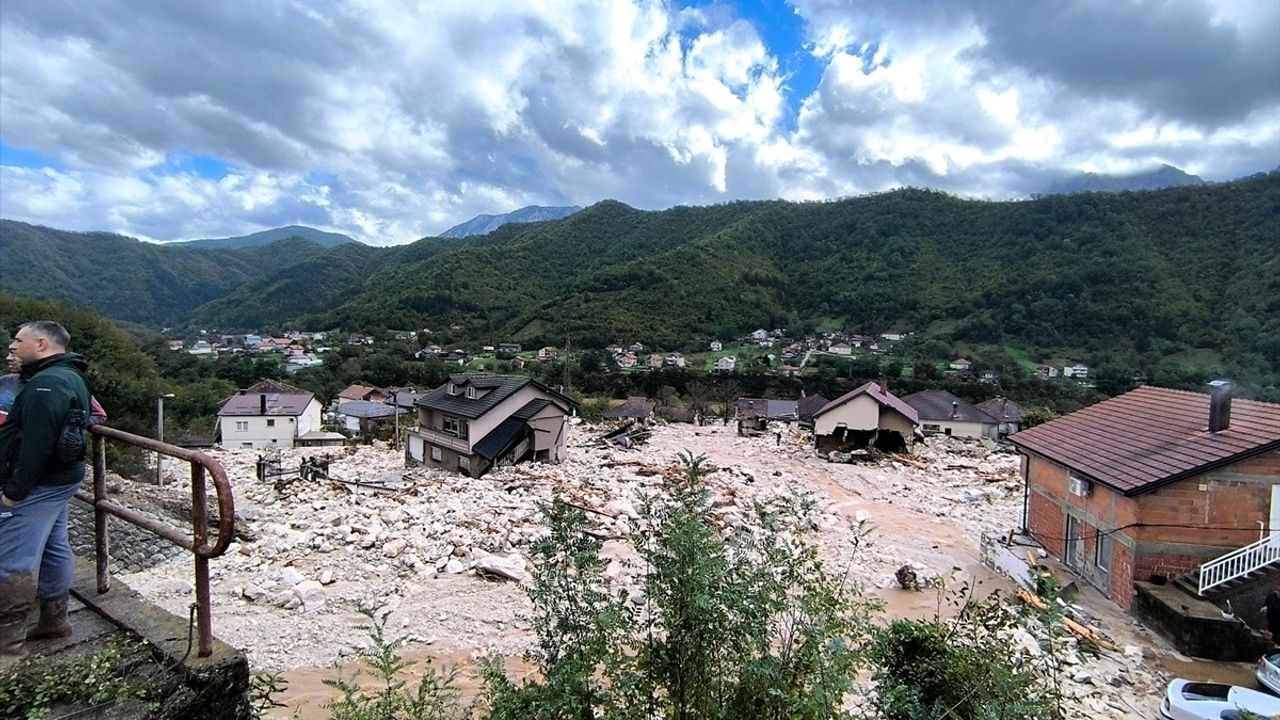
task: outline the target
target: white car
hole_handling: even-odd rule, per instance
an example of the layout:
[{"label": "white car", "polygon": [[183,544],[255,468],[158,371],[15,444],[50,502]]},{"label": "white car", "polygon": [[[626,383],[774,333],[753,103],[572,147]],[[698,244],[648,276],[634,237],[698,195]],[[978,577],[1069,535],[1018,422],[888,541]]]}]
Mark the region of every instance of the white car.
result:
[{"label": "white car", "polygon": [[1280,713],[1280,698],[1259,691],[1224,684],[1195,682],[1184,679],[1174,679],[1170,683],[1160,709],[1160,717],[1169,720],[1230,720],[1241,717],[1240,712],[1245,710],[1265,718],[1270,718]]},{"label": "white car", "polygon": [[1280,693],[1280,648],[1273,648],[1259,659],[1255,672],[1258,681],[1264,686],[1274,692]]}]

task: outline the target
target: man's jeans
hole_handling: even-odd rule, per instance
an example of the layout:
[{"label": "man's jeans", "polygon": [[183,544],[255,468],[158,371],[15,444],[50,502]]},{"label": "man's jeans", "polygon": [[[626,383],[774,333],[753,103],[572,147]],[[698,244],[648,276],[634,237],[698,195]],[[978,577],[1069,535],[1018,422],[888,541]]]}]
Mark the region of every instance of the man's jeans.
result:
[{"label": "man's jeans", "polygon": [[73,581],[73,557],[67,534],[68,503],[79,487],[79,482],[58,486],[35,486],[21,503],[14,508],[0,504],[0,579],[11,575],[38,572],[38,596],[43,599],[55,598],[69,591]]}]

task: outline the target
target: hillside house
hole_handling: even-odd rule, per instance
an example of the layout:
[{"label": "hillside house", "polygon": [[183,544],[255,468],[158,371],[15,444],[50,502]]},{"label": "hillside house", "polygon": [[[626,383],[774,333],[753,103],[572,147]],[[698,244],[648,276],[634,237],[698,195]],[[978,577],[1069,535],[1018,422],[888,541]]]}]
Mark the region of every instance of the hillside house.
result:
[{"label": "hillside house", "polygon": [[714,352],[718,352],[722,350],[723,346],[722,342],[717,339],[710,342],[709,347],[710,351]]},{"label": "hillside house", "polygon": [[999,423],[996,419],[967,401],[944,390],[929,389],[917,392],[905,397],[901,400],[916,410],[921,429],[925,435],[940,434],[961,438],[976,439],[984,437],[995,439]]},{"label": "hillside house", "polygon": [[628,351],[617,355],[614,357],[615,361],[620,368],[632,368],[637,364],[638,359],[635,353]]},{"label": "hillside house", "polygon": [[725,356],[716,360],[713,367],[713,372],[724,373],[730,373],[735,371],[736,367],[736,358],[732,356]]},{"label": "hillside house", "polygon": [[208,341],[202,340],[198,340],[189,347],[187,353],[194,355],[212,355],[216,353],[215,349]]},{"label": "hillside house", "polygon": [[1060,373],[1059,368],[1056,366],[1042,364],[1037,367],[1036,372],[1037,377],[1042,380],[1050,380],[1058,377]]},{"label": "hillside house", "polygon": [[565,424],[576,402],[526,377],[470,373],[451,374],[446,383],[424,394],[416,400],[417,425],[407,432],[407,462],[455,470],[476,478],[495,467],[512,465],[528,460],[560,463],[566,454]]},{"label": "hillside house", "polygon": [[523,350],[521,344],[517,343],[499,343],[497,346],[497,352],[514,355],[519,353]]},{"label": "hillside house", "polygon": [[869,382],[826,404],[813,416],[815,447],[820,453],[866,449],[870,447],[889,452],[909,450],[913,443],[918,417],[915,409],[890,393],[881,383]]},{"label": "hillside house", "polygon": [[321,429],[321,403],[309,392],[277,381],[265,380],[236,393],[224,402],[218,413],[222,447],[230,449],[238,448],[293,447],[300,435]]},{"label": "hillside house", "polygon": [[949,368],[955,370],[963,372],[971,369],[972,365],[971,361],[964,358],[957,358],[949,362]]},{"label": "hillside house", "polygon": [[687,364],[687,359],[680,353],[674,352],[668,354],[664,359],[664,364],[666,365],[684,368]]},{"label": "hillside house", "polygon": [[1145,386],[1011,436],[1010,441],[1025,458],[1023,469],[1026,495],[1023,525],[1046,550],[1120,605],[1129,609],[1135,600],[1135,582],[1167,579],[1199,568],[1206,562],[1240,548],[1280,543],[1280,404],[1232,399],[1230,383],[1213,383],[1213,395]]},{"label": "hillside house", "polygon": [[176,340],[169,340],[168,345],[169,349],[173,351],[180,351],[184,349],[185,344],[183,340],[178,339]]},{"label": "hillside house", "polygon": [[647,357],[646,366],[650,369],[658,369],[662,367],[664,362],[664,357],[659,353],[652,353]]},{"label": "hillside house", "polygon": [[551,346],[547,346],[540,348],[537,352],[537,360],[544,361],[554,360],[557,355],[557,351],[555,347]]},{"label": "hillside house", "polygon": [[829,346],[828,351],[834,354],[846,356],[851,355],[853,348],[846,342],[838,342]]},{"label": "hillside house", "polygon": [[1089,367],[1079,363],[1062,367],[1062,376],[1066,378],[1071,378],[1084,379],[1089,377]]}]

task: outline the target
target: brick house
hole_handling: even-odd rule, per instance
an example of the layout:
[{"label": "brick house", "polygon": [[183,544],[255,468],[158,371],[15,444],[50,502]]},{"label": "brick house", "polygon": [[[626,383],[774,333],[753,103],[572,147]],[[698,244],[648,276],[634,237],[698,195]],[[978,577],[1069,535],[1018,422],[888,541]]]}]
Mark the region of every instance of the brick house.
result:
[{"label": "brick house", "polygon": [[1140,388],[1009,437],[1024,458],[1023,472],[1026,489],[1023,526],[1055,557],[1126,609],[1133,605],[1135,582],[1172,578],[1198,568],[1207,561],[1270,537],[1280,544],[1280,404],[1231,399],[1230,384],[1218,382],[1212,395],[1152,387]]}]

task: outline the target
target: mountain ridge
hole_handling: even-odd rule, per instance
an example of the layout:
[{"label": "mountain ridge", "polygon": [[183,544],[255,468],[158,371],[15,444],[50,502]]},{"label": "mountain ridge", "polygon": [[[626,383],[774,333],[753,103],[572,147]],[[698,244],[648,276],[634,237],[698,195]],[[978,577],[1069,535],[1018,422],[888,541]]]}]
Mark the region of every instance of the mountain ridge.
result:
[{"label": "mountain ridge", "polygon": [[241,236],[171,241],[162,244],[200,249],[234,249],[244,247],[261,247],[283,239],[296,237],[311,241],[324,247],[331,247],[348,243],[363,244],[344,234],[325,231],[305,226],[295,225],[287,225]]},{"label": "mountain ridge", "polygon": [[452,227],[440,234],[441,237],[460,238],[488,234],[507,224],[541,222],[561,219],[581,210],[579,206],[527,206],[511,212],[500,214],[482,214]]}]

